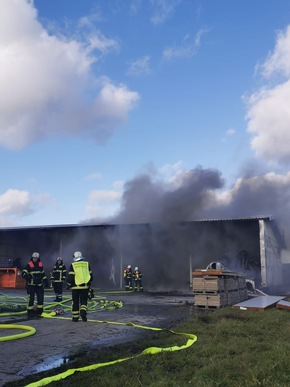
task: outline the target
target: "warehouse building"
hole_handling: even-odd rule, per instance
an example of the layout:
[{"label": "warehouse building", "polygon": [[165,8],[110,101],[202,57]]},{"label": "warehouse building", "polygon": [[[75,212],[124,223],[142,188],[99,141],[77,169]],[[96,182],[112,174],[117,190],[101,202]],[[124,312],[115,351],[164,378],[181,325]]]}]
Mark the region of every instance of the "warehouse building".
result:
[{"label": "warehouse building", "polygon": [[[172,291],[189,290],[191,286],[191,272],[197,268],[203,269],[211,262],[220,261],[231,270],[242,272],[255,281],[257,287],[262,287],[268,291],[275,291],[285,288],[286,278],[290,275],[282,237],[279,233],[274,221],[271,217],[257,217],[221,220],[205,220],[170,223],[101,225],[96,224],[90,225],[86,224],[39,226],[32,227],[0,228],[0,266],[16,266],[20,269],[26,264],[35,250],[39,252],[48,275],[58,256],[62,256],[65,263],[69,267],[74,250],[81,250],[83,254],[90,262],[94,273],[94,287],[105,289],[123,288],[123,270],[127,265],[136,266],[142,271],[144,289],[150,291]],[[0,271],[0,288],[1,286],[1,269]]]}]

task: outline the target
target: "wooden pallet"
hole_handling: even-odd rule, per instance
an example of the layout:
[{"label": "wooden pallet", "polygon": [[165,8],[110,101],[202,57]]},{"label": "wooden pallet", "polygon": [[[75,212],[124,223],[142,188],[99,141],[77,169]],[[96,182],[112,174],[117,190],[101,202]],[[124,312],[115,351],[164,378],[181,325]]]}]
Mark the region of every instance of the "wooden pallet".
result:
[{"label": "wooden pallet", "polygon": [[224,290],[197,290],[193,289],[193,294],[196,295],[202,294],[213,295],[217,295],[222,293],[226,293],[226,291]]},{"label": "wooden pallet", "polygon": [[204,269],[197,269],[191,273],[194,276],[214,276],[233,277],[238,277],[242,276],[242,274],[237,272],[228,271],[220,269],[212,269],[208,270]]},{"label": "wooden pallet", "polygon": [[221,306],[205,305],[195,305],[195,309],[200,310],[211,310],[213,311],[218,309],[222,307]]},{"label": "wooden pallet", "polygon": [[218,293],[220,294],[213,295],[209,294],[205,294],[195,295],[195,305],[199,305],[200,306],[202,305],[212,307],[218,307],[227,306],[228,304],[227,294],[225,293]]}]

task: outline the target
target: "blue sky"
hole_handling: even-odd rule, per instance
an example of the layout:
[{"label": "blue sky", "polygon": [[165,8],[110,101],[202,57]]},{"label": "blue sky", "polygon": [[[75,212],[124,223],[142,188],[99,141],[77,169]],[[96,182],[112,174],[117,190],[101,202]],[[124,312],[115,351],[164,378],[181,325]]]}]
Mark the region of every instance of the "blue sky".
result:
[{"label": "blue sky", "polygon": [[[75,0],[1,0],[0,31],[0,151],[1,170],[0,191],[0,226],[5,227],[56,224],[73,224],[81,222],[104,222],[114,219],[137,222],[156,220],[150,218],[150,209],[161,208],[164,195],[179,198],[186,188],[190,187],[189,218],[221,216],[245,216],[267,214],[278,211],[276,207],[282,203],[287,207],[290,190],[290,3],[284,0]],[[199,178],[214,171],[221,181],[213,185],[207,183],[198,191]],[[261,190],[266,187],[273,196],[261,203]],[[201,192],[198,203],[194,200],[196,191]],[[146,176],[146,190],[139,182]],[[196,185],[185,185],[193,177]],[[133,213],[134,217],[125,217],[127,211]],[[244,198],[248,203],[245,211]]]}]

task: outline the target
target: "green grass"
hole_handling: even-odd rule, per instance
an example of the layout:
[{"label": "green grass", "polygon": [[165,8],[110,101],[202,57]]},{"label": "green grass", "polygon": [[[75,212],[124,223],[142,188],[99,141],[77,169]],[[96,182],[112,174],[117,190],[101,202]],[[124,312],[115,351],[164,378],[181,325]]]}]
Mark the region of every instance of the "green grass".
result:
[{"label": "green grass", "polygon": [[[63,380],[49,384],[49,386],[85,386],[113,387],[128,386],[132,387],[149,386],[157,387],[161,386],[178,387],[188,386],[205,387],[249,387],[253,386],[272,387],[290,387],[290,312],[285,310],[271,309],[260,312],[235,310],[231,308],[225,308],[212,312],[196,313],[186,320],[171,328],[177,332],[191,333],[197,335],[197,342],[187,349],[173,352],[165,352],[155,355],[146,355],[137,357],[124,362],[87,372],[78,372]],[[21,382],[8,383],[4,386],[11,387],[22,386],[47,376],[59,373],[69,368],[76,368],[133,356],[141,353],[145,348],[153,346],[160,347],[168,347],[174,345],[183,345],[188,341],[186,337],[172,334],[166,331],[152,332],[146,338],[135,342],[104,349],[87,352],[73,363],[68,366],[63,366],[58,369],[32,376]]]}]

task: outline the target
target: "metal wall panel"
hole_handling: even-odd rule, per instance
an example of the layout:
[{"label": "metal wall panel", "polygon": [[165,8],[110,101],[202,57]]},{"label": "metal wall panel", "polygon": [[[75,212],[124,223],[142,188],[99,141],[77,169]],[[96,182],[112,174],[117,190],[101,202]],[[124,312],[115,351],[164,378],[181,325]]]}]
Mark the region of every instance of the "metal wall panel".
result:
[{"label": "metal wall panel", "polygon": [[271,227],[271,220],[259,220],[260,244],[261,275],[262,286],[270,288],[277,287],[281,286],[283,281],[282,268],[282,264],[280,256],[280,251],[278,243],[274,233]]}]

